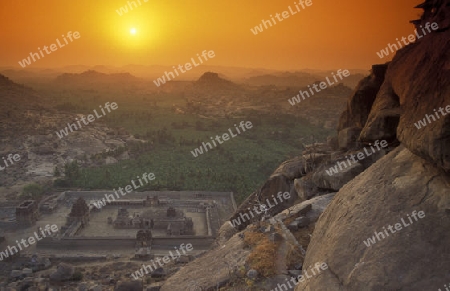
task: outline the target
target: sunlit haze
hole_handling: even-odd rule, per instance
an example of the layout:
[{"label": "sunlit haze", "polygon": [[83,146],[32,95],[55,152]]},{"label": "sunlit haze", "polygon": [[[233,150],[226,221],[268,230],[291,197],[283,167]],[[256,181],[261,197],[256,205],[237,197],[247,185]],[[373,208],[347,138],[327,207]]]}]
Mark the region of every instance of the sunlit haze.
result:
[{"label": "sunlit haze", "polygon": [[17,62],[39,48],[54,43],[57,38],[70,31],[78,31],[81,37],[73,43],[32,65],[32,67],[59,67],[67,65],[100,65],[121,66],[129,64],[150,65],[175,65],[185,62],[202,50],[214,50],[216,56],[208,65],[248,67],[290,70],[291,69],[370,68],[371,64],[380,62],[375,52],[383,48],[398,37],[410,34],[414,29],[409,20],[416,19],[420,11],[412,7],[422,1],[406,0],[385,0],[372,2],[356,0],[332,1],[313,0],[311,6],[257,35],[249,31],[272,15],[286,11],[288,6],[294,7],[294,0],[269,1],[249,0],[244,2],[190,1],[134,1],[139,6],[119,14],[121,7],[127,6],[127,1],[122,0],[100,1],[58,1],[54,0],[34,1],[1,1],[0,6],[1,31],[0,66],[21,69]]}]

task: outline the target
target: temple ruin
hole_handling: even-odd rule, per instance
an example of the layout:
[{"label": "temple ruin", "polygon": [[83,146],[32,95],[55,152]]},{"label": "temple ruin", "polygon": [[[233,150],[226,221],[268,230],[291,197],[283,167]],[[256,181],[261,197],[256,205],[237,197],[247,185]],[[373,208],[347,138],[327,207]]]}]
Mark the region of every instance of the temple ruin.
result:
[{"label": "temple ruin", "polygon": [[[123,198],[112,201],[105,201],[105,194],[111,193],[107,191],[67,191],[54,196],[51,200],[46,201],[45,209],[40,216],[36,215],[37,211],[36,203],[28,202],[21,206],[29,210],[20,216],[23,221],[35,221],[39,227],[49,223],[57,223],[60,230],[55,236],[44,238],[37,242],[36,250],[41,250],[45,252],[60,253],[66,256],[70,253],[77,257],[79,253],[101,254],[108,255],[112,253],[133,255],[137,259],[145,259],[178,246],[182,243],[191,243],[196,250],[201,251],[209,248],[214,241],[220,227],[236,209],[236,204],[232,193],[228,192],[172,191],[156,191],[136,192]],[[106,202],[99,208],[97,202],[102,200]]]},{"label": "temple ruin", "polygon": [[16,208],[15,214],[17,223],[27,225],[33,225],[39,218],[39,212],[37,203],[33,200],[27,200],[23,202],[18,206]]}]

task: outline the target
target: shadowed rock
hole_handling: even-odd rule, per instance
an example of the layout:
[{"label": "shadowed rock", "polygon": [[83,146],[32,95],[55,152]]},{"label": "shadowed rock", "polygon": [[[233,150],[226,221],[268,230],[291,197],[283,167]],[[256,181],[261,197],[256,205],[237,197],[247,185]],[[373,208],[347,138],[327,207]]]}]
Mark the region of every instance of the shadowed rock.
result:
[{"label": "shadowed rock", "polygon": [[[329,290],[437,290],[450,280],[450,254],[448,249],[450,221],[446,212],[450,205],[448,191],[450,184],[450,177],[440,171],[431,164],[416,156],[402,146],[393,151],[346,185],[340,190],[318,221],[306,254],[304,265],[308,266],[320,262],[326,262],[330,268],[318,276],[314,276],[298,286],[296,291]],[[424,211],[425,217],[411,224],[368,247],[363,242],[374,235],[374,231],[382,232],[384,227],[400,223],[402,218],[409,224],[407,214],[411,215],[413,211]]]}]

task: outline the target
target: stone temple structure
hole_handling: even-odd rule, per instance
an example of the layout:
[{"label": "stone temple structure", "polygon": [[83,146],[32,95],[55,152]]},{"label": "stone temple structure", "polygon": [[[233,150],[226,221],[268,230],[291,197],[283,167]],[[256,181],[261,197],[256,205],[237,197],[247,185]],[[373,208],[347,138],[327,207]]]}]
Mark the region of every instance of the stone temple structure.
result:
[{"label": "stone temple structure", "polygon": [[[39,217],[41,223],[57,223],[60,230],[56,235],[44,238],[37,242],[36,249],[77,257],[83,251],[88,251],[100,255],[120,254],[127,255],[134,254],[136,259],[147,259],[153,256],[163,254],[178,247],[182,244],[191,243],[196,253],[210,248],[214,242],[221,226],[237,208],[232,192],[188,191],[147,191],[130,193],[125,197],[111,201],[105,198],[110,197],[111,191],[69,191],[63,192],[53,199],[57,202],[52,211],[46,211]],[[66,218],[61,222],[61,217]]]},{"label": "stone temple structure", "polygon": [[164,208],[161,207],[157,208],[153,208],[147,209],[142,212],[135,212],[132,216],[126,208],[119,208],[116,219],[113,222],[114,228],[123,229],[123,228],[134,229],[154,229],[165,230],[167,235],[194,235],[194,224],[191,218],[186,216],[182,210],[172,207]]},{"label": "stone temple structure", "polygon": [[151,250],[152,240],[153,237],[151,231],[147,229],[148,230],[142,230],[137,231],[136,238],[136,245],[135,258],[138,259],[147,259],[152,258]]},{"label": "stone temple structure", "polygon": [[88,207],[85,201],[82,197],[79,197],[73,205],[71,211],[67,217],[67,224],[70,224],[74,222],[79,222],[83,225],[87,224],[89,220],[89,216],[90,212]]},{"label": "stone temple structure", "polygon": [[84,199],[80,196],[73,205],[69,214],[66,218],[66,226],[62,228],[64,235],[68,236],[72,236],[76,235],[79,230],[87,225],[89,221],[90,215],[90,210]]},{"label": "stone temple structure", "polygon": [[16,207],[16,211],[15,213],[16,217],[16,221],[20,224],[32,225],[39,219],[39,215],[38,204],[33,200],[26,200]]}]

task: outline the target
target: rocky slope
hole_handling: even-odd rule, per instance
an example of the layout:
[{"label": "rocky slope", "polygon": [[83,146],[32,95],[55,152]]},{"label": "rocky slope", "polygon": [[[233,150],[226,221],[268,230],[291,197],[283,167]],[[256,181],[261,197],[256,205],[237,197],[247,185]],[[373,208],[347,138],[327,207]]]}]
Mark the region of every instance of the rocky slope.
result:
[{"label": "rocky slope", "polygon": [[[318,261],[326,261],[329,266],[328,271],[299,285],[296,290],[439,290],[450,281],[448,270],[450,266],[450,236],[447,231],[450,226],[450,197],[448,193],[450,186],[449,166],[450,160],[450,115],[443,114],[434,121],[432,117],[425,127],[417,128],[414,123],[450,104],[450,29],[450,1],[441,1],[429,14],[425,13],[422,22],[438,22],[440,30],[399,51],[387,68],[386,74],[372,104],[365,108],[371,111],[366,118],[347,110],[341,120],[340,135],[347,137],[346,141],[357,142],[348,136],[349,128],[361,134],[352,135],[362,142],[371,143],[378,139],[397,140],[403,144],[344,186],[338,193],[318,222],[306,255],[305,264],[312,264]],[[374,237],[376,243],[368,247],[366,243],[368,238],[399,222],[399,229],[388,230],[385,238],[380,234]],[[409,221],[409,216],[415,212],[424,211],[423,219]],[[348,104],[359,103],[353,97]],[[367,98],[372,101],[374,95],[370,94]]]},{"label": "rocky slope", "polygon": [[[45,105],[43,98],[32,89],[19,85],[0,75],[0,97],[3,102],[0,105],[0,158],[12,154],[19,154],[21,158],[19,162],[3,170],[0,176],[0,185],[3,195],[20,193],[22,186],[31,181],[47,180],[53,176],[55,167],[63,168],[65,162],[77,159],[84,160],[86,164],[93,163],[88,157],[107,151],[111,151],[126,144],[132,138],[125,132],[109,129],[100,121],[96,121],[60,139],[55,132],[65,128],[68,122],[73,123],[78,116],[70,113],[66,113],[52,109],[50,105]],[[108,158],[100,162],[106,163],[115,161],[114,159]],[[119,158],[128,158],[126,153]]]},{"label": "rocky slope", "polygon": [[[440,29],[398,52],[391,63],[374,66],[371,75],[362,80],[348,101],[347,108],[341,115],[337,136],[329,139],[328,144],[315,144],[310,146],[298,157],[283,163],[260,189],[252,193],[229,220],[236,222],[240,217],[242,222],[233,229],[230,224],[223,225],[216,248],[182,269],[165,283],[161,290],[169,290],[174,286],[183,291],[193,284],[202,290],[223,286],[223,290],[438,290],[450,281],[450,235],[447,231],[450,227],[450,171],[450,115],[444,114],[419,129],[414,124],[450,104],[450,29],[450,1],[425,1],[427,11],[421,19],[422,24],[428,21],[438,23]],[[244,214],[281,192],[288,192],[291,198],[247,219]],[[208,267],[212,265],[229,265],[229,273],[219,271],[220,277],[214,278],[215,270]],[[225,258],[228,251],[236,256],[231,260]],[[260,242],[255,244],[249,242],[255,235]],[[313,266],[321,266],[316,272],[312,274]],[[271,242],[272,248],[267,248],[267,241]],[[268,274],[267,267],[273,265]],[[335,166],[335,173],[329,170]]]},{"label": "rocky slope", "polygon": [[[450,265],[450,235],[447,231],[450,227],[450,198],[448,194],[450,187],[450,177],[442,172],[432,164],[413,154],[402,146],[380,160],[363,173],[344,186],[338,193],[321,217],[316,227],[306,255],[305,265],[312,265],[318,262],[326,262],[329,268],[320,276],[314,277],[299,285],[296,290],[437,290],[450,280],[448,269]],[[367,246],[367,240],[375,235],[374,231],[382,233],[373,245]],[[425,216],[417,220],[412,216],[414,212],[423,211]],[[389,225],[394,226],[399,222],[398,229],[393,229],[394,233],[389,230]],[[389,236],[383,232],[386,228]]]}]

